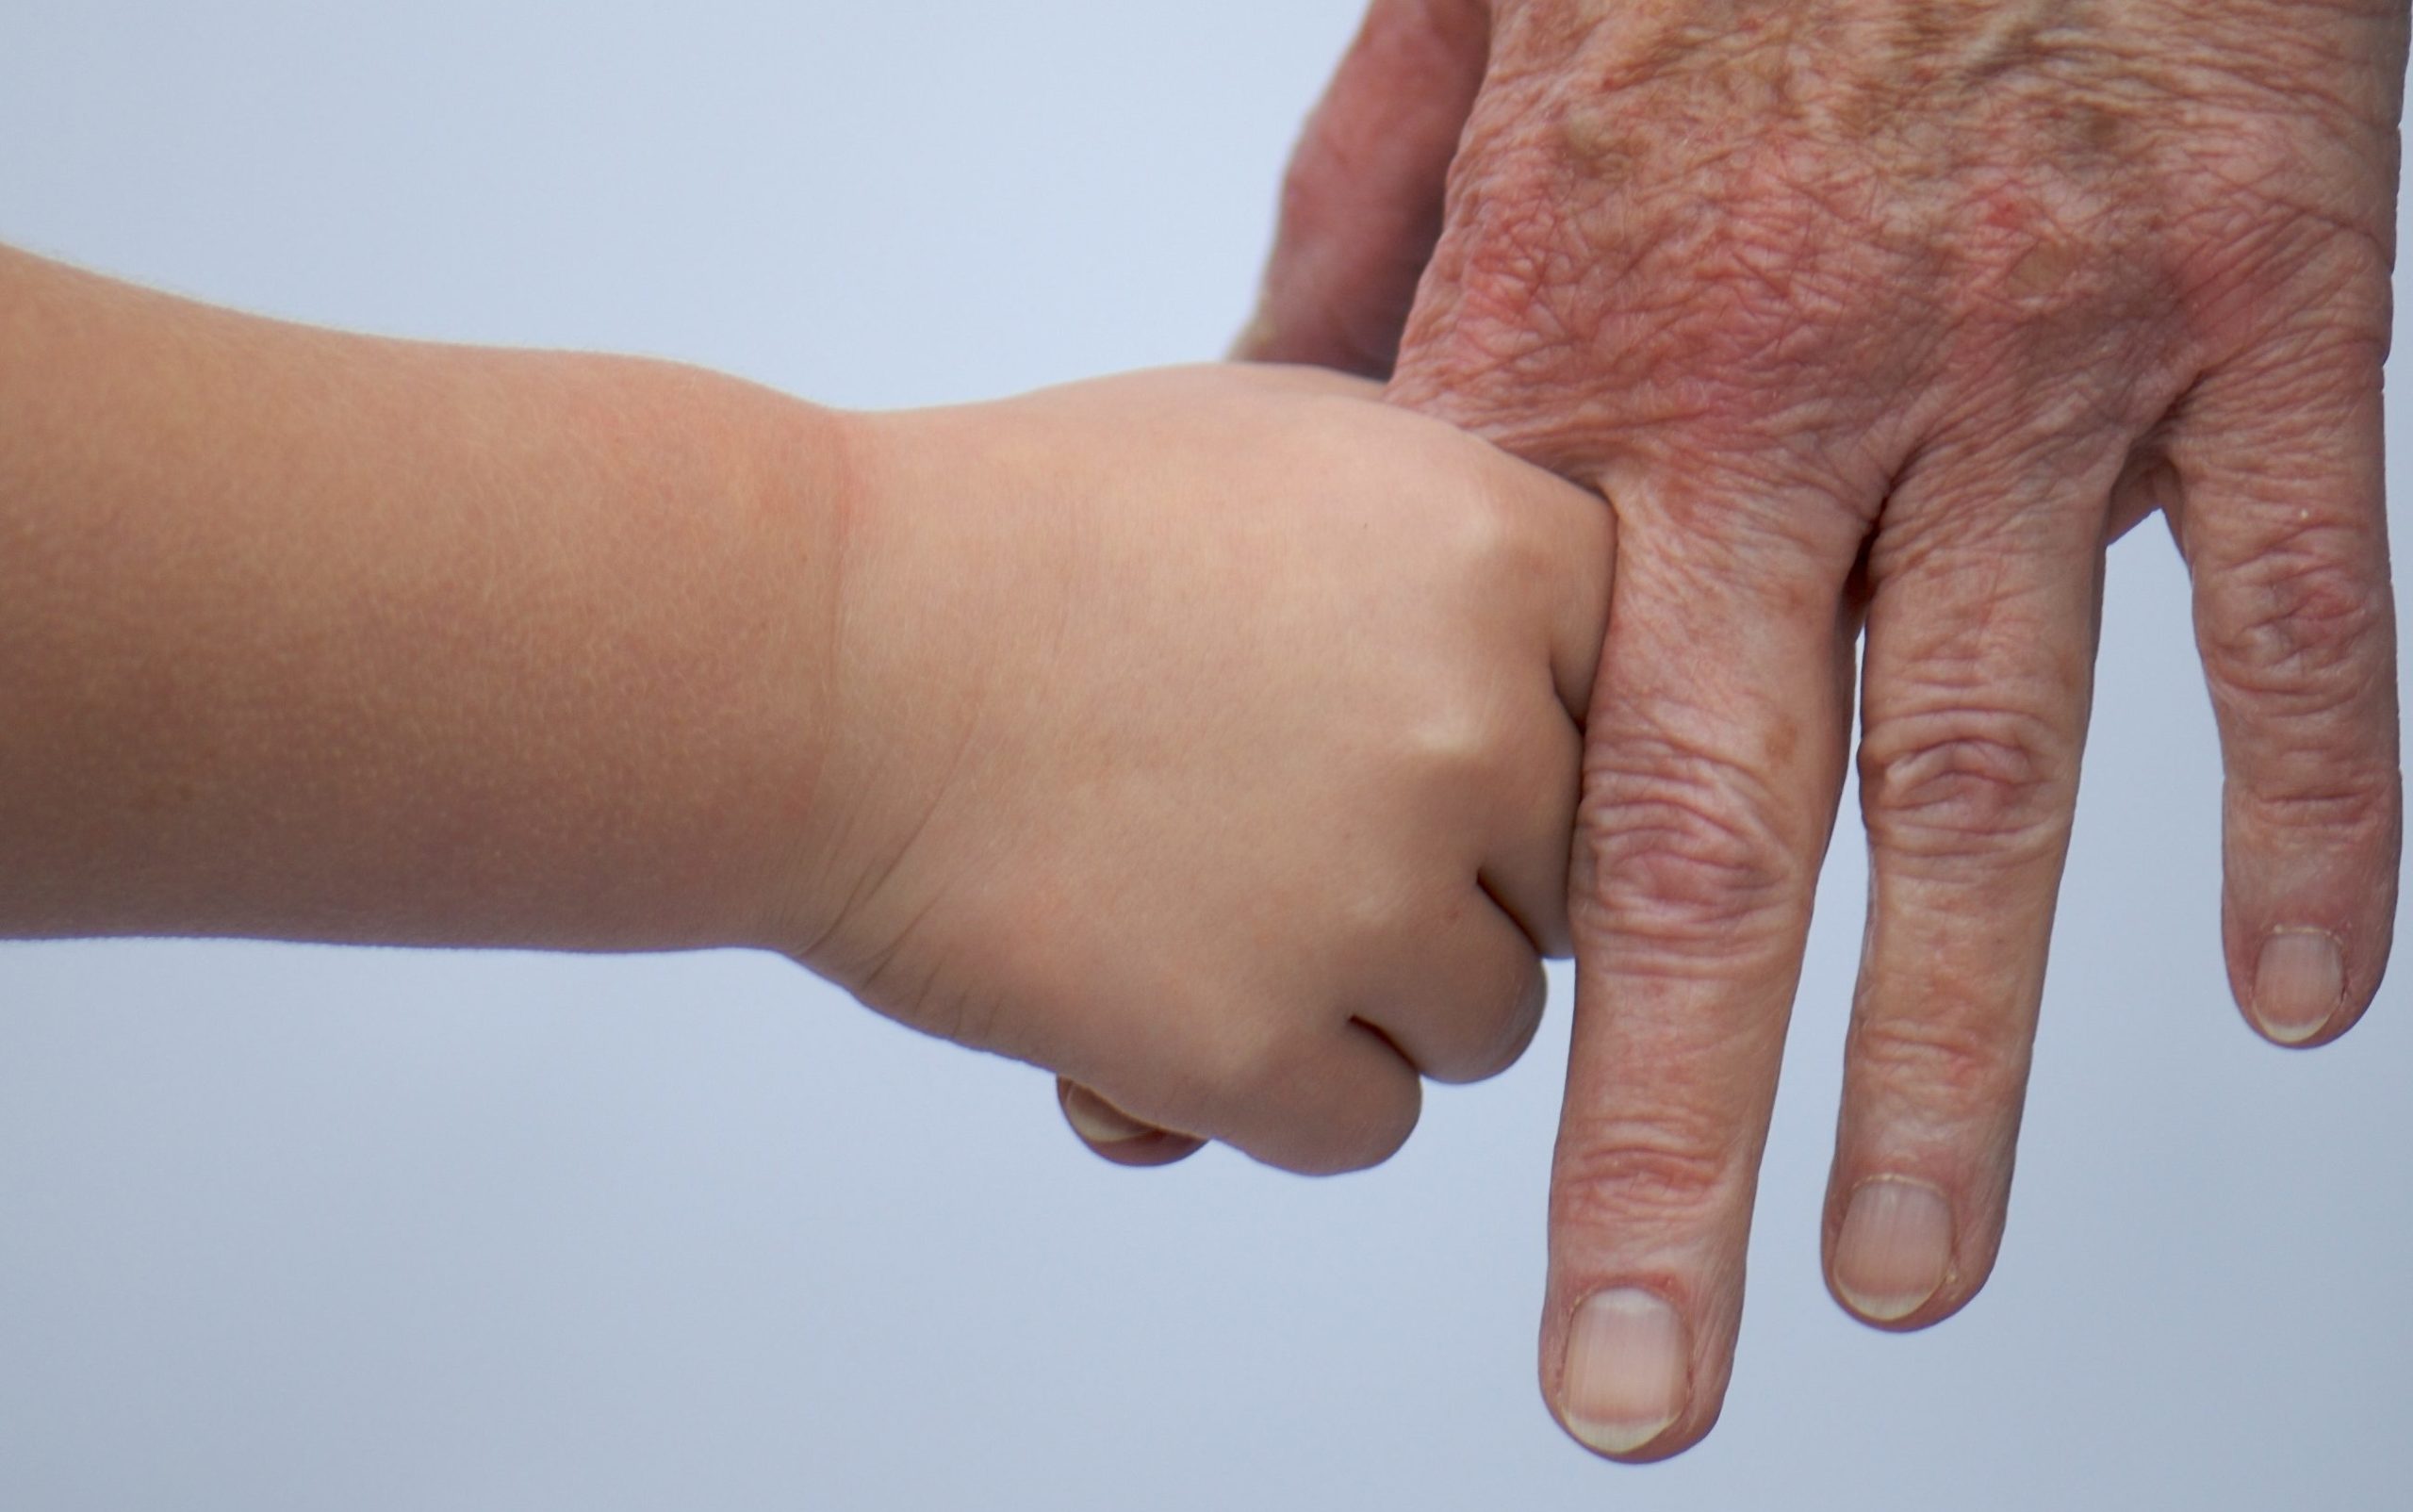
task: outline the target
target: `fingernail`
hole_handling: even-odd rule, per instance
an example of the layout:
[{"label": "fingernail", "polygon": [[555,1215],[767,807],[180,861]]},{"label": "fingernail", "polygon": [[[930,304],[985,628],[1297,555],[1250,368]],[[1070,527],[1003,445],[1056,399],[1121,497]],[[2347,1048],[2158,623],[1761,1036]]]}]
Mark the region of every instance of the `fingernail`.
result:
[{"label": "fingernail", "polygon": [[1094,1093],[1080,1086],[1069,1086],[1062,1099],[1062,1107],[1068,1122],[1082,1138],[1092,1144],[1116,1144],[1157,1133],[1155,1127],[1133,1120]]},{"label": "fingernail", "polygon": [[1228,353],[1229,360],[1243,361],[1252,360],[1253,354],[1266,347],[1274,334],[1273,319],[1268,304],[1262,300],[1254,309],[1239,334],[1235,337]]},{"label": "fingernail", "polygon": [[1874,1322],[1892,1323],[1915,1313],[1941,1290],[1949,1274],[1954,1226],[1949,1205],[1939,1192],[1926,1184],[1887,1176],[1864,1182],[1851,1195],[1835,1249],[1834,1277],[1837,1290],[1854,1311]]},{"label": "fingernail", "polygon": [[2334,1018],[2343,995],[2344,980],[2341,954],[2335,937],[2319,930],[2285,929],[2273,932],[2263,945],[2257,964],[2253,1014],[2269,1038],[2284,1044],[2300,1044],[2313,1038]]},{"label": "fingernail", "polygon": [[1608,1454],[1626,1454],[1654,1440],[1682,1415],[1688,1396],[1689,1353],[1684,1325],[1673,1308],[1658,1295],[1637,1288],[1618,1288],[1596,1293],[1580,1307],[1571,1323],[1562,1386],[1561,1412],[1568,1429],[1588,1447]]}]

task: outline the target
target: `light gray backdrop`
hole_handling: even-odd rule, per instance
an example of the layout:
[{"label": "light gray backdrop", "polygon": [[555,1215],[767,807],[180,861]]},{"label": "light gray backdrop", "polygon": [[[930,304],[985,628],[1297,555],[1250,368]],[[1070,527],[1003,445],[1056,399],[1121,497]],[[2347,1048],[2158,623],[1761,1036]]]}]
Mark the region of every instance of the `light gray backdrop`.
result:
[{"label": "light gray backdrop", "polygon": [[[2096,733],[2046,1006],[2011,1233],[1994,1286],[1962,1319],[1905,1340],[1850,1323],[1821,1290],[1815,1232],[1864,876],[1848,825],[1830,864],[1765,1176],[1743,1351],[1723,1426],[1700,1451],[1650,1471],[1600,1465],[1559,1438],[1536,1399],[1533,1347],[1568,994],[1524,1064],[1489,1086],[1436,1094],[1408,1151],[1375,1175],[1307,1183],[1217,1152],[1165,1174],[1108,1170],[1061,1130],[1044,1076],[909,1036],[776,961],[742,956],[587,961],[168,943],[0,947],[0,1508],[2368,1508],[2413,1506],[2413,1196],[2406,976],[2342,1047],[2307,1058],[2264,1048],[2227,1006],[2215,947],[2218,768],[2174,551],[2152,524],[2115,551]],[[1354,21],[1355,0],[421,1],[412,6],[34,0],[0,22],[0,238],[159,285],[287,316],[432,337],[628,349],[701,361],[844,404],[944,402],[1215,353],[1246,310],[1288,140]]]}]

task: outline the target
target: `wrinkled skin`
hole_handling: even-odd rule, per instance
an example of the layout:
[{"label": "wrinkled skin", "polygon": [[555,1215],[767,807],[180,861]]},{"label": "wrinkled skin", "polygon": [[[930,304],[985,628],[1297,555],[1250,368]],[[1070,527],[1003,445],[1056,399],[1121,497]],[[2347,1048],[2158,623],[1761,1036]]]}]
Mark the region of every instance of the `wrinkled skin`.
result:
[{"label": "wrinkled skin", "polygon": [[1747,1224],[1816,877],[1837,811],[1856,687],[1872,890],[1826,1223],[1825,1261],[1836,1297],[1871,1323],[1914,1329],[1949,1316],[1982,1286],[1996,1254],[2087,719],[2106,543],[2161,511],[2192,571],[2198,640],[2223,738],[2226,968],[2250,1022],[2282,1044],[2326,1044],[2370,1003],[2388,951],[2401,832],[2394,657],[2382,494],[2380,373],[2388,338],[2405,6],[2301,0],[1381,0],[1309,130],[1287,189],[1283,232],[1245,353],[1390,375],[1390,394],[1601,490],[1620,524],[1611,622],[1591,715],[1571,900],[1581,984],[1556,1175],[1540,1375],[1555,1414],[1595,1450],[1647,1460],[1687,1448],[1717,1417],[1739,1324]]}]

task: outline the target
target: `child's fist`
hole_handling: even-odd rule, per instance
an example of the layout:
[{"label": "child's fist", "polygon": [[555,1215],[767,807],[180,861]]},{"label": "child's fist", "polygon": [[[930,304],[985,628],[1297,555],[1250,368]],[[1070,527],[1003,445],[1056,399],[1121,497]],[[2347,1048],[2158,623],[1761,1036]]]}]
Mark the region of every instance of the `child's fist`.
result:
[{"label": "child's fist", "polygon": [[1361,1168],[1392,1154],[1417,1122],[1420,1075],[1455,1082],[1497,1074],[1529,1043],[1544,1001],[1539,954],[1566,949],[1565,884],[1579,782],[1580,727],[1606,614],[1614,530],[1603,501],[1445,426],[1380,405],[1367,386],[1303,370],[1223,367],[1104,380],[1001,403],[858,421],[829,745],[788,947],[883,1011],[926,1030],[1059,1070],[1134,1118],[1306,1173]]}]

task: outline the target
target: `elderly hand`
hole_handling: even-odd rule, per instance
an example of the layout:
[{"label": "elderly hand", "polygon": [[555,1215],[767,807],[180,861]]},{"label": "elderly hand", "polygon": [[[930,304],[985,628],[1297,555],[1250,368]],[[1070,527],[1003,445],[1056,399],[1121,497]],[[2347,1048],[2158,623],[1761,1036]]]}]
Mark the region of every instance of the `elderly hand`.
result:
[{"label": "elderly hand", "polygon": [[1997,1250],[2086,723],[2106,543],[2158,509],[2185,554],[2226,769],[2224,950],[2238,1001],[2270,1040],[2310,1046],[2342,1034],[2372,998],[2388,953],[2401,832],[2392,626],[2384,535],[2381,422],[2406,6],[2374,0],[1379,0],[1299,152],[1251,355],[1394,372],[1390,395],[1601,489],[1620,520],[1612,617],[1591,719],[1572,895],[1581,989],[1553,1203],[1541,1376],[1561,1422],[1602,1454],[1655,1459],[1697,1441],[1717,1417],[1738,1326],[1748,1215],[1818,868],[1843,785],[1860,632],[1861,786],[1873,883],[1824,1237],[1831,1290],[1860,1318],[1907,1330],[1947,1317],[1983,1285]]}]

